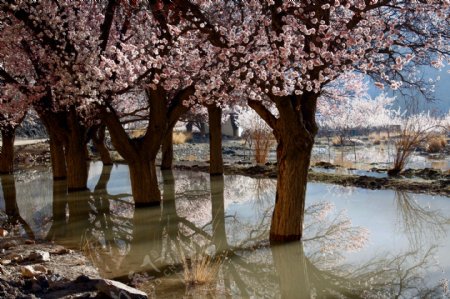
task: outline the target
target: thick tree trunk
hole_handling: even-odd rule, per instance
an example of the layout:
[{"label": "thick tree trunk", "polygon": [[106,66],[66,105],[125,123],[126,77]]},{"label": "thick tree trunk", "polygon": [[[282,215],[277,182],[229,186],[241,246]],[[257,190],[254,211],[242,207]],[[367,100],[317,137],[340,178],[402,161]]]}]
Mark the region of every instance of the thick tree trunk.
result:
[{"label": "thick tree trunk", "polygon": [[318,129],[315,118],[317,99],[318,95],[313,93],[305,93],[300,96],[272,97],[272,101],[276,104],[280,116],[275,117],[264,105],[256,101],[249,101],[249,105],[262,117],[273,130],[278,143],[277,150],[278,175],[276,199],[270,231],[270,241],[274,243],[300,240],[302,236],[307,178],[312,148],[314,143],[314,139]]},{"label": "thick tree trunk", "polygon": [[108,149],[105,144],[105,134],[106,126],[102,125],[97,128],[92,137],[92,140],[95,147],[99,154],[102,161],[104,165],[112,165],[113,163]]},{"label": "thick tree trunk", "polygon": [[71,140],[67,148],[66,154],[67,176],[68,192],[83,190],[87,189],[88,169],[87,165],[86,146],[83,141],[79,141]]},{"label": "thick tree trunk", "polygon": [[278,174],[276,200],[271,226],[270,235],[270,240],[276,242],[282,242],[300,240],[302,236],[302,228],[304,216],[307,176],[309,167],[312,145],[308,147],[295,147],[287,140],[294,137],[288,136],[284,136],[278,145],[277,152]]},{"label": "thick tree trunk", "polygon": [[87,152],[86,135],[85,137],[86,130],[83,125],[81,125],[74,107],[71,107],[68,113],[67,121],[70,130],[69,130],[67,138],[68,140],[66,148],[67,183],[69,192],[83,190],[87,190],[88,168],[87,164],[88,156]]},{"label": "thick tree trunk", "polygon": [[160,191],[158,187],[157,176],[156,170],[155,161],[150,161],[147,159],[142,159],[137,163],[130,163],[129,166],[130,176],[132,191],[136,207],[143,206],[153,206],[160,205],[161,197]]},{"label": "thick tree trunk", "polygon": [[15,133],[15,129],[11,128],[6,128],[1,130],[2,142],[1,150],[0,155],[0,174],[12,174],[14,170],[14,147]]},{"label": "thick tree trunk", "polygon": [[169,129],[163,140],[161,150],[162,153],[161,170],[167,170],[172,169],[173,161],[173,155],[174,157],[173,150],[173,128],[169,128]]},{"label": "thick tree trunk", "polygon": [[50,133],[50,137],[49,141],[50,145],[50,151],[52,167],[53,179],[56,180],[62,180],[67,178],[66,164],[65,157],[64,145],[61,141],[57,139],[57,137]]},{"label": "thick tree trunk", "polygon": [[210,147],[210,175],[222,175],[223,173],[222,143],[222,135],[221,124],[222,108],[215,106],[208,106],[209,135]]}]

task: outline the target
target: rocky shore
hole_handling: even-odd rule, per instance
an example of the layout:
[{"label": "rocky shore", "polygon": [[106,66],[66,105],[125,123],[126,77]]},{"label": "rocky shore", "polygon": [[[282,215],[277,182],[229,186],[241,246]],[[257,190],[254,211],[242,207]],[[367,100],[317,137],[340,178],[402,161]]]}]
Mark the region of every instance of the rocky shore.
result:
[{"label": "rocky shore", "polygon": [[148,298],[145,293],[120,282],[101,278],[97,270],[81,252],[70,250],[50,242],[43,242],[26,239],[0,227],[0,298],[100,298]]}]

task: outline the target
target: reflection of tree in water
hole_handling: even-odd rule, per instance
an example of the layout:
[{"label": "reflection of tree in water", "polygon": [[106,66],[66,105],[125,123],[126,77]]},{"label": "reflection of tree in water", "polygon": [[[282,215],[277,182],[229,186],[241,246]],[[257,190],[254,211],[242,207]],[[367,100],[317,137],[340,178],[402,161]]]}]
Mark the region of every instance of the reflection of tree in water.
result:
[{"label": "reflection of tree in water", "polygon": [[410,243],[413,248],[421,248],[425,237],[429,240],[432,237],[434,241],[445,236],[446,234],[446,229],[450,223],[450,218],[444,216],[440,210],[432,210],[428,207],[421,206],[418,201],[414,197],[414,195],[406,192],[396,191],[395,194],[395,202],[397,206],[397,213],[399,214],[400,224]]},{"label": "reflection of tree in water", "polygon": [[13,175],[0,175],[1,187],[2,192],[5,205],[6,221],[3,225],[10,229],[18,225],[24,230],[28,237],[34,239],[34,232],[26,221],[21,217],[19,209],[17,203],[16,190],[15,179]]},{"label": "reflection of tree in water", "polygon": [[[196,253],[222,254],[227,256],[219,272],[219,279],[208,295],[213,296],[215,291],[240,297],[274,297],[295,298],[308,297],[325,298],[394,297],[427,296],[432,298],[443,292],[439,285],[427,288],[422,274],[433,267],[434,248],[424,252],[418,251],[408,252],[395,256],[378,257],[358,267],[342,264],[343,253],[361,248],[367,240],[367,230],[353,226],[344,213],[332,213],[334,207],[328,203],[318,203],[306,208],[305,242],[270,247],[266,241],[268,224],[260,219],[246,222],[233,215],[226,215],[226,203],[233,191],[227,191],[228,184],[235,182],[254,192],[250,185],[245,184],[245,179],[232,181],[228,178],[201,176],[204,180],[191,184],[189,174],[176,175],[177,181],[171,171],[163,172],[163,199],[161,208],[139,209],[129,218],[132,205],[124,199],[125,195],[115,196],[107,194],[106,185],[111,169],[105,168],[94,191],[69,195],[57,188],[53,192],[62,194],[54,197],[54,222],[49,238],[70,242],[79,247],[81,243],[92,260],[105,276],[128,278],[128,274],[136,272],[145,273],[148,285],[155,288],[155,293],[159,298],[171,290],[176,297],[184,296],[184,286],[177,275],[183,271],[180,259],[180,249],[187,253]],[[274,187],[262,180],[256,182],[264,207],[264,187],[269,192]],[[235,242],[232,238],[233,230],[239,230],[246,237]],[[257,215],[271,215],[272,206],[269,201],[264,211]],[[196,293],[189,290],[188,295],[195,297]],[[66,208],[70,212],[67,219]],[[200,218],[190,213],[198,213]],[[194,188],[189,191],[183,188]]]}]

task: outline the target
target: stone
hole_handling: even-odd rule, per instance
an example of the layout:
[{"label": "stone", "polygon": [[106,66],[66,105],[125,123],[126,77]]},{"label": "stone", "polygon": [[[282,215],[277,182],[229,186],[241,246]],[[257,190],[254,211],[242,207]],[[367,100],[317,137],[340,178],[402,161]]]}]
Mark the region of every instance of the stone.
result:
[{"label": "stone", "polygon": [[29,245],[34,244],[35,244],[35,241],[33,240],[27,239],[26,241],[25,239],[25,244]]},{"label": "stone", "polygon": [[96,285],[96,289],[112,298],[114,298],[147,299],[148,297],[146,293],[137,289],[131,287],[124,284],[120,282],[106,279],[100,279]]},{"label": "stone", "polygon": [[8,231],[2,228],[0,228],[0,237],[5,237],[10,233]]},{"label": "stone", "polygon": [[11,253],[13,254],[8,255],[6,259],[9,260],[17,262],[19,262],[23,261],[24,258],[23,255],[15,253]]},{"label": "stone", "polygon": [[73,250],[65,248],[61,248],[51,251],[51,254],[58,255],[68,254],[73,253]]},{"label": "stone", "polygon": [[28,278],[32,278],[37,274],[32,266],[25,266],[21,267],[21,273],[23,277]]},{"label": "stone", "polygon": [[42,265],[36,265],[32,268],[34,268],[34,270],[43,274],[46,274],[48,270],[47,269],[47,268]]},{"label": "stone", "polygon": [[17,242],[13,241],[9,241],[11,242],[7,242],[1,245],[1,248],[7,250],[12,248],[16,246],[17,246]]},{"label": "stone", "polygon": [[1,265],[7,265],[11,264],[11,260],[7,259],[2,259],[0,262]]},{"label": "stone", "polygon": [[49,261],[50,259],[50,253],[45,251],[37,250],[33,252],[28,256],[28,260],[33,261],[42,262]]}]

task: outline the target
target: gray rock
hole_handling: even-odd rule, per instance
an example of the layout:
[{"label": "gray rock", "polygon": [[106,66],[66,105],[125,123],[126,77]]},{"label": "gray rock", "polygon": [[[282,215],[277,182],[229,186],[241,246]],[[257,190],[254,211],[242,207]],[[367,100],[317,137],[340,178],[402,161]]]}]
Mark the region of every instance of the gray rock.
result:
[{"label": "gray rock", "polygon": [[147,299],[148,297],[146,293],[134,288],[128,286],[120,282],[111,280],[104,279],[100,279],[96,285],[96,289],[112,298],[117,298],[122,299],[129,298],[134,299],[132,298],[141,299]]}]

